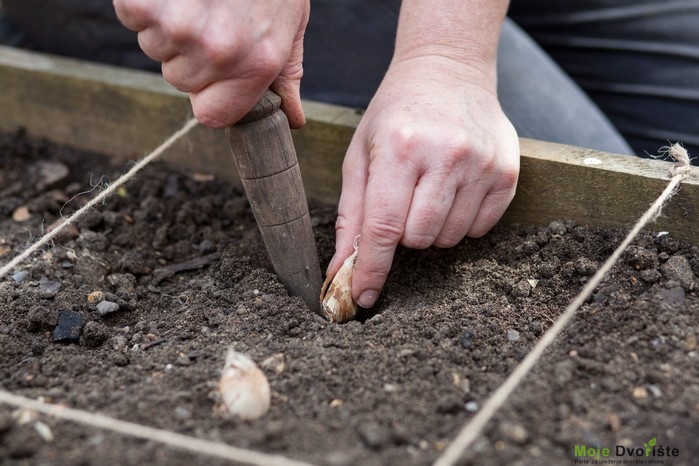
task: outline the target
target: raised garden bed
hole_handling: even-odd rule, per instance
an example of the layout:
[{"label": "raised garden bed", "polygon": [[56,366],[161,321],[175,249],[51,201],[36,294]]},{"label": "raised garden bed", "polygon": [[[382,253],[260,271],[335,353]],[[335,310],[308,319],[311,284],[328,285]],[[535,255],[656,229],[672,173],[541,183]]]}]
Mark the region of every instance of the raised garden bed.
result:
[{"label": "raised garden bed", "polygon": [[[108,202],[0,283],[0,387],[5,391],[141,424],[316,464],[430,464],[537,341],[622,238],[624,233],[666,185],[668,164],[523,140],[523,170],[518,197],[502,224],[485,237],[447,250],[401,251],[377,308],[346,325],[333,325],[310,313],[300,300],[289,296],[273,275],[252,215],[234,179],[214,179],[209,173],[235,173],[222,134],[201,128],[168,157],[169,163],[150,166]],[[466,464],[574,464],[577,446],[638,449],[654,437],[658,447],[677,449],[679,457],[654,457],[668,464],[695,464],[699,451],[694,438],[699,425],[698,312],[699,249],[696,242],[697,178],[694,172],[648,232],[642,234],[466,455]],[[0,80],[4,80],[3,107],[14,109],[3,118],[0,145],[0,257],[5,264],[57,219],[77,208],[98,191],[79,194],[99,182],[113,180],[128,168],[128,159],[152,149],[186,118],[186,99],[165,87],[155,76],[2,49]],[[0,456],[6,464],[229,464],[222,460],[41,415],[36,417],[9,406],[0,406]],[[358,116],[351,110],[309,103],[310,126],[296,135],[322,265],[332,256],[339,161]],[[273,388],[272,410],[260,420],[244,422],[214,414],[214,394],[227,346],[248,354],[263,366]],[[119,307],[102,316],[96,306],[102,297]],[[314,167],[335,177],[314,178]]]}]

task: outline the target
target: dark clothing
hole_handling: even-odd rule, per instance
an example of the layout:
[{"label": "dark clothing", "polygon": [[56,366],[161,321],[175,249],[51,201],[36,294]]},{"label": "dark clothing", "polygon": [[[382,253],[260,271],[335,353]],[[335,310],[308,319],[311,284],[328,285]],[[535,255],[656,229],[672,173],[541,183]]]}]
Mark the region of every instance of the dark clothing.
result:
[{"label": "dark clothing", "polygon": [[[699,0],[511,0],[510,16],[521,28],[509,21],[505,23],[499,48],[498,91],[503,108],[521,136],[565,143],[620,153],[653,154],[669,142],[681,142],[699,161]],[[302,97],[355,107],[366,107],[379,85],[392,57],[400,0],[311,0],[311,18],[306,34]],[[4,10],[26,36],[24,42],[40,50],[128,66],[157,70],[160,66],[139,52],[136,36],[118,23],[110,0],[2,0]],[[0,16],[0,41],[16,43],[15,33],[8,34],[5,21]]]},{"label": "dark clothing", "polygon": [[699,158],[699,0],[578,0],[572,1],[512,0],[510,14],[579,85],[611,120],[639,155],[646,153],[656,154],[659,147],[670,142],[682,142],[692,155]]},{"label": "dark clothing", "polygon": [[[499,93],[503,108],[521,136],[566,143],[621,153],[656,154],[658,149],[669,142],[682,142],[689,151],[699,157],[699,0],[578,0],[574,1],[512,0],[510,15],[526,32],[511,24],[505,24],[499,50]],[[311,20],[306,35],[305,77],[302,86],[303,97],[358,107],[367,106],[391,58],[400,0],[312,0]]]}]

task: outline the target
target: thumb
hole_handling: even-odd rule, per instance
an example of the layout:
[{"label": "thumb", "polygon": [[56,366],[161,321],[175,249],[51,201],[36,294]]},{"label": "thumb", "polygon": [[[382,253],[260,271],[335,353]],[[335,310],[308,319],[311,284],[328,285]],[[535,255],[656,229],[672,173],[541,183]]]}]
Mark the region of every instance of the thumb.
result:
[{"label": "thumb", "polygon": [[300,95],[300,79],[290,79],[281,75],[270,86],[271,90],[281,97],[281,110],[286,114],[289,124],[292,129],[296,129],[300,128],[305,124],[306,120],[305,114],[302,105]]},{"label": "thumb", "polygon": [[289,57],[285,65],[275,80],[270,87],[275,92],[281,97],[282,101],[281,108],[287,116],[291,128],[297,129],[303,126],[306,121],[305,115],[302,107],[300,95],[300,82],[303,75],[303,44],[305,28],[305,22],[301,24],[294,40]]}]

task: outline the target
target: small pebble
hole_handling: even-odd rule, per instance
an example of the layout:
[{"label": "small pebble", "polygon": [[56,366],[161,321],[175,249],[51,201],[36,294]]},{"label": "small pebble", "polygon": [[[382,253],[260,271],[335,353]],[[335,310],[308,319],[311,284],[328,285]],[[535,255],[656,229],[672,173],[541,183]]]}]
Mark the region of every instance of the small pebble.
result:
[{"label": "small pebble", "polygon": [[520,333],[516,330],[508,330],[507,333],[507,337],[508,341],[513,342],[517,342],[520,338]]},{"label": "small pebble", "polygon": [[330,401],[329,406],[332,408],[339,408],[343,406],[344,405],[344,401],[340,399],[334,399]]},{"label": "small pebble", "polygon": [[522,280],[513,286],[511,293],[513,297],[527,297],[531,295],[532,285],[526,280]]},{"label": "small pebble", "polygon": [[658,386],[650,384],[646,386],[647,390],[656,398],[658,398],[662,397],[662,392],[660,388]]},{"label": "small pebble", "polygon": [[554,234],[559,235],[564,235],[567,231],[567,229],[564,223],[560,221],[552,221],[549,225],[549,231]]},{"label": "small pebble", "polygon": [[33,165],[32,169],[38,171],[39,178],[37,181],[37,185],[41,191],[42,190],[53,188],[61,184],[68,178],[70,171],[68,167],[63,163],[51,160],[42,160]]},{"label": "small pebble", "polygon": [[13,211],[12,216],[12,220],[18,223],[24,222],[30,219],[31,215],[27,206],[21,206]]},{"label": "small pebble", "polygon": [[635,387],[632,392],[633,397],[638,400],[646,399],[649,395],[648,390],[644,387]]},{"label": "small pebble", "polygon": [[499,426],[499,432],[504,438],[520,445],[525,444],[529,438],[527,429],[520,424],[504,421]]},{"label": "small pebble", "polygon": [[470,380],[465,377],[463,378],[458,374],[454,372],[452,375],[452,379],[453,385],[459,388],[463,394],[468,394],[470,391]]},{"label": "small pebble", "polygon": [[45,277],[40,280],[39,287],[39,293],[42,298],[48,299],[52,299],[58,292],[62,286],[61,282],[48,280]]},{"label": "small pebble", "polygon": [[83,318],[78,312],[68,311],[59,311],[58,324],[53,331],[53,341],[59,343],[78,343],[83,325]]},{"label": "small pebble", "polygon": [[622,423],[620,418],[617,414],[613,413],[608,416],[608,422],[611,432],[616,433],[621,429]]},{"label": "small pebble", "polygon": [[534,335],[539,336],[542,334],[543,330],[543,325],[541,321],[539,320],[535,320],[530,323],[529,329]]},{"label": "small pebble", "polygon": [[113,313],[119,310],[119,304],[109,301],[101,301],[96,307],[98,312],[101,316],[105,316],[109,314]]},{"label": "small pebble", "polygon": [[437,403],[436,407],[436,411],[441,414],[455,414],[461,411],[463,406],[461,400],[457,397],[453,395],[447,395],[440,398]]},{"label": "small pebble", "polygon": [[374,449],[378,449],[391,443],[391,436],[389,430],[375,422],[368,422],[368,423],[360,425],[358,429],[358,433],[363,442],[370,448]]},{"label": "small pebble", "polygon": [[179,406],[175,408],[175,414],[177,418],[182,419],[190,419],[192,416],[192,412],[188,409],[187,408],[182,406]]},{"label": "small pebble", "polygon": [[696,282],[696,278],[693,272],[690,264],[686,257],[680,255],[676,255],[669,258],[666,263],[661,266],[661,269],[663,273],[668,280],[675,280],[679,282],[684,290],[689,291],[694,289]]},{"label": "small pebble", "polygon": [[462,347],[466,349],[470,349],[473,345],[476,335],[475,330],[468,328],[465,329],[460,337],[459,341]]},{"label": "small pebble", "polygon": [[94,291],[87,295],[87,302],[91,304],[98,303],[104,300],[105,294],[104,296],[104,292],[100,291]]},{"label": "small pebble", "polygon": [[658,281],[662,278],[662,274],[658,270],[654,269],[649,269],[647,270],[642,270],[639,275],[641,280],[647,283],[654,283]]},{"label": "small pebble", "polygon": [[277,375],[281,374],[285,369],[285,358],[283,353],[277,353],[267,358],[260,363],[261,368],[271,371]]},{"label": "small pebble", "polygon": [[372,317],[364,323],[366,324],[364,325],[379,325],[383,323],[384,322],[384,318],[382,314],[376,314],[376,315]]},{"label": "small pebble", "polygon": [[192,361],[186,354],[180,353],[178,356],[177,360],[174,362],[179,366],[189,366],[192,362]]},{"label": "small pebble", "polygon": [[477,402],[475,401],[470,401],[466,403],[465,406],[466,411],[471,412],[477,412],[479,408],[479,406]]},{"label": "small pebble", "polygon": [[22,282],[29,276],[29,272],[25,271],[19,271],[12,275],[12,279],[17,283],[21,283]]},{"label": "small pebble", "polygon": [[34,421],[34,427],[36,431],[43,440],[48,443],[52,442],[54,440],[54,436],[49,426],[44,423],[40,421]]}]

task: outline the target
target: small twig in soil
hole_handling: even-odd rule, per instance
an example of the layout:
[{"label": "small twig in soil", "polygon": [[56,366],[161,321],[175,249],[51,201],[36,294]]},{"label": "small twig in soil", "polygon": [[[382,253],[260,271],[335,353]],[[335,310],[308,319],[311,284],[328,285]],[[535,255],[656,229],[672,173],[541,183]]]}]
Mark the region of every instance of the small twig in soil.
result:
[{"label": "small twig in soil", "polygon": [[204,256],[197,257],[187,261],[175,264],[168,265],[160,268],[175,273],[181,272],[200,269],[216,261],[220,258],[220,253],[217,252]]},{"label": "small twig in soil", "polygon": [[146,350],[151,347],[158,345],[167,341],[167,339],[165,338],[160,338],[144,344],[140,346],[142,350]]}]

